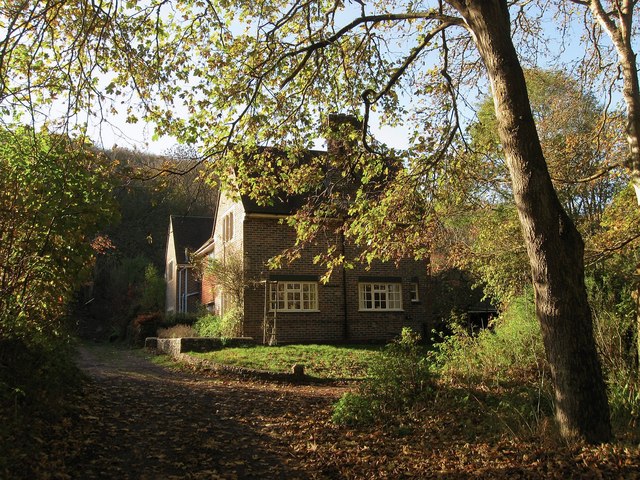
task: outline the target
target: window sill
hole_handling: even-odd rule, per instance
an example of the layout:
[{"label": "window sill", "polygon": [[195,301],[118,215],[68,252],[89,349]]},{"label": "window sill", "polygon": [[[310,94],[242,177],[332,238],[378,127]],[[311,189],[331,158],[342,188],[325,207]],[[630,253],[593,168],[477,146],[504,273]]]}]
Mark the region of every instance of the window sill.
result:
[{"label": "window sill", "polygon": [[314,310],[280,310],[274,311],[276,310],[270,310],[269,313],[318,313],[320,312],[319,308]]},{"label": "window sill", "polygon": [[405,311],[404,309],[359,309],[358,312],[362,312],[364,313],[368,312],[379,313],[401,313]]}]

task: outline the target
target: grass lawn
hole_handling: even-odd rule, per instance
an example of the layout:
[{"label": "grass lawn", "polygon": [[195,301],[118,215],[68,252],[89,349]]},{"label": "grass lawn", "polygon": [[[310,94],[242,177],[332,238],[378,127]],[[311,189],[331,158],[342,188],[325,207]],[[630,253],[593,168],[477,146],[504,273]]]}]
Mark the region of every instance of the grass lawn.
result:
[{"label": "grass lawn", "polygon": [[381,350],[382,346],[367,346],[291,345],[282,346],[251,346],[235,348],[226,348],[218,351],[203,353],[190,353],[190,355],[220,363],[261,370],[277,372],[289,372],[292,366],[297,363],[305,365],[305,374],[321,378],[355,379],[364,377],[369,364],[374,360]]}]

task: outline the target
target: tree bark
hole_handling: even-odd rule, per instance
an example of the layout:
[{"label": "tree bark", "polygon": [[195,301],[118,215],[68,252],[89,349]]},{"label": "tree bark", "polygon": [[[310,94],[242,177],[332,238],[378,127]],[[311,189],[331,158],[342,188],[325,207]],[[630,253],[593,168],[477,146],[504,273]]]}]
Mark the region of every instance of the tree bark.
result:
[{"label": "tree bark", "polygon": [[592,443],[606,442],[611,438],[610,416],[605,386],[594,340],[591,314],[584,282],[583,241],[575,226],[560,204],[550,178],[531,110],[523,72],[512,41],[508,8],[506,0],[449,0],[450,4],[457,9],[464,19],[487,69],[491,84],[499,132],[511,177],[515,201],[532,270],[537,315],[554,384],[556,418],[562,435],[568,439],[582,439]]}]

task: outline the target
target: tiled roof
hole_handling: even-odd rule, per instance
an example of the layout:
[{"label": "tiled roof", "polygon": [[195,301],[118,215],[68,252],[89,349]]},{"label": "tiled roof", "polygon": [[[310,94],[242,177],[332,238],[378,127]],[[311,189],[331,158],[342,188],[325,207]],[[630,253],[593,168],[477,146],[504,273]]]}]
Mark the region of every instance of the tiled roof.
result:
[{"label": "tiled roof", "polygon": [[188,259],[185,256],[185,248],[193,252],[203,245],[212,236],[213,222],[213,218],[209,217],[201,217],[175,216],[171,215],[171,220],[173,228],[174,241],[176,250],[176,257],[180,263],[187,263]]}]

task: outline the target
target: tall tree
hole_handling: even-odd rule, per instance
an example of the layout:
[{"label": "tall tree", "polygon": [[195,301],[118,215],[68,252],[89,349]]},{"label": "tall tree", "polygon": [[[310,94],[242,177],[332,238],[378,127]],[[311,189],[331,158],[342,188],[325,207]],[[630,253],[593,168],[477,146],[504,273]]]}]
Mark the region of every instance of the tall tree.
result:
[{"label": "tall tree", "polygon": [[[584,287],[583,240],[560,203],[550,177],[530,107],[524,75],[514,44],[514,34],[523,49],[536,39],[536,29],[522,30],[519,26],[535,23],[536,9],[528,1],[517,7],[513,33],[507,0],[402,1],[346,4],[330,0],[314,2],[276,0],[227,2],[163,1],[127,5],[131,10],[114,11],[111,4],[79,0],[6,10],[11,17],[0,66],[5,86],[0,93],[6,104],[20,90],[53,77],[52,90],[76,76],[84,82],[71,82],[71,92],[88,91],[87,97],[105,98],[86,77],[95,77],[87,65],[98,65],[111,76],[105,92],[110,95],[129,89],[161,133],[173,133],[188,142],[199,142],[215,160],[214,167],[223,173],[234,166],[243,188],[265,188],[253,180],[260,174],[273,173],[290,193],[323,189],[324,199],[336,200],[334,209],[314,209],[300,224],[309,228],[320,214],[340,214],[345,220],[343,232],[363,245],[371,255],[428,254],[428,248],[406,247],[418,239],[427,239],[437,227],[429,202],[435,197],[432,189],[450,182],[438,167],[453,160],[450,152],[461,125],[459,103],[465,101],[459,87],[477,78],[478,67],[483,66],[491,86],[499,133],[511,179],[512,189],[532,269],[537,309],[556,389],[556,413],[563,435],[598,442],[610,439],[609,415],[605,390],[593,340],[591,316]],[[359,151],[345,160],[329,155],[329,169],[333,179],[348,178],[361,182],[357,192],[332,188],[322,181],[324,167],[311,159],[303,165],[295,155],[298,148],[309,147],[321,128],[319,118],[335,110],[361,110],[364,118]],[[411,156],[395,158],[366,134],[371,113],[377,109],[390,124],[412,116],[424,131],[412,141]],[[288,161],[243,154],[251,145],[277,143],[292,152]],[[395,220],[399,232],[395,239],[385,238],[378,227]],[[222,155],[235,138],[246,146],[242,155]],[[51,54],[38,63],[30,62],[28,46]],[[173,105],[178,101],[186,106],[188,117],[182,119]],[[40,74],[49,65],[55,75]]]},{"label": "tall tree", "polygon": [[[628,153],[623,162],[630,174],[637,201],[640,205],[640,85],[636,52],[637,44],[637,27],[634,23],[640,13],[637,0],[571,0],[572,4],[583,7],[590,16],[592,22],[585,22],[587,34],[586,36],[593,46],[594,55],[585,55],[595,73],[610,70],[608,77],[613,85],[622,76],[622,96],[627,110],[626,127]],[[640,332],[640,286],[636,281],[635,289],[639,293],[635,294],[637,311],[636,318],[636,331]],[[637,238],[637,230],[620,244],[628,246]],[[636,263],[636,278],[640,277],[640,263]],[[561,3],[561,8],[566,7]]]},{"label": "tall tree", "polygon": [[[578,79],[560,71],[529,69],[525,73],[532,109],[551,176],[561,203],[584,237],[588,248],[602,231],[600,225],[602,214],[628,177],[609,170],[618,161],[625,146],[620,140],[623,126],[619,115],[606,111],[593,94],[582,89]],[[472,234],[464,239],[469,248],[463,248],[458,261],[473,270],[486,286],[486,292],[498,302],[507,302],[529,283],[528,263],[521,237],[516,231],[517,218],[502,149],[496,130],[496,121],[492,98],[488,97],[480,104],[476,121],[469,126],[471,153],[467,156],[462,174],[471,177],[475,188],[466,200],[467,208],[461,214],[475,219],[462,227]]]},{"label": "tall tree", "polygon": [[603,41],[603,32],[605,32],[614,48],[617,56],[617,64],[622,75],[622,95],[627,108],[627,125],[626,129],[629,152],[624,162],[630,173],[638,202],[640,204],[640,87],[636,55],[634,47],[634,33],[637,33],[634,24],[634,19],[638,14],[638,0],[571,0],[572,3],[585,7],[591,14],[593,21],[593,26],[588,28],[589,32],[588,36],[592,41],[599,57],[603,58],[609,56],[606,52],[607,46]]},{"label": "tall tree", "polygon": [[583,436],[592,441],[607,440],[610,436],[607,399],[592,332],[591,315],[585,290],[583,257],[584,245],[581,236],[559,202],[549,174],[531,111],[523,72],[511,39],[509,17],[506,2],[452,2],[467,23],[487,70],[491,83],[499,134],[511,176],[513,193],[532,270],[537,313],[542,329],[543,338],[554,381],[557,419],[565,436]]}]

